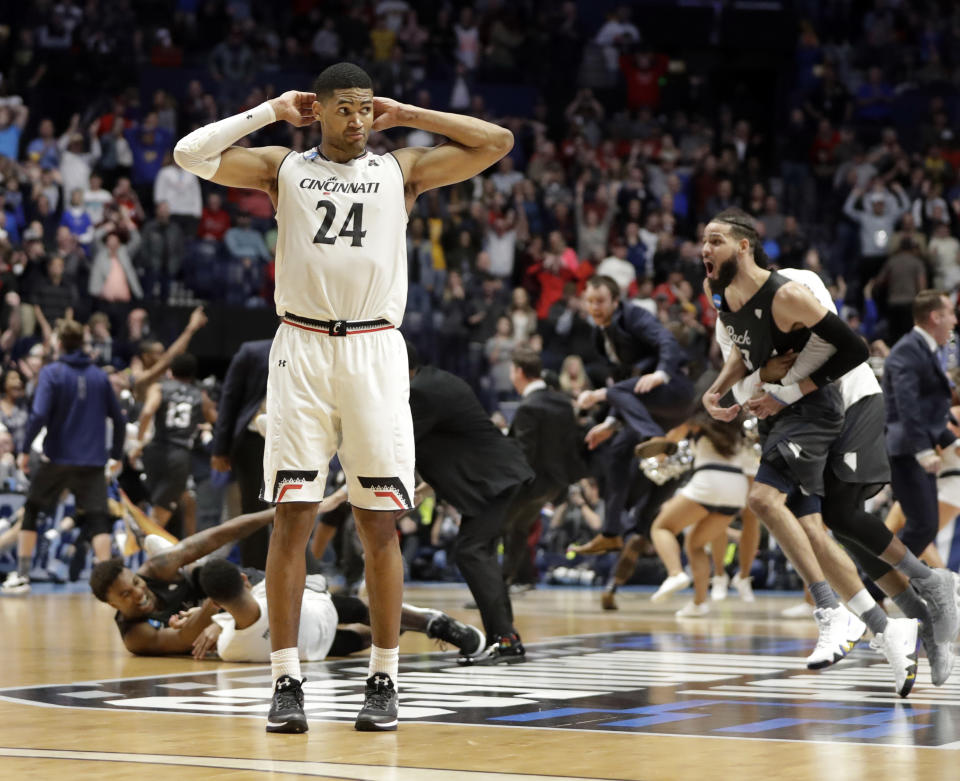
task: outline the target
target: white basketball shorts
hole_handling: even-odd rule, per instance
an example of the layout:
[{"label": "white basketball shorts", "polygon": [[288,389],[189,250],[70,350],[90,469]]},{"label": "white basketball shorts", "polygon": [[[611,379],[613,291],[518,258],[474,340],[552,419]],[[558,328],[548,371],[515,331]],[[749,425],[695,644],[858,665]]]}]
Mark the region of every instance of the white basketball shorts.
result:
[{"label": "white basketball shorts", "polygon": [[346,477],[349,502],[360,509],[397,510],[412,508],[415,456],[412,419],[409,404],[409,372],[405,341],[397,329],[333,336],[285,322],[280,325],[271,348],[267,394],[263,500],[271,502],[318,502],[323,498],[329,462],[337,452]]}]

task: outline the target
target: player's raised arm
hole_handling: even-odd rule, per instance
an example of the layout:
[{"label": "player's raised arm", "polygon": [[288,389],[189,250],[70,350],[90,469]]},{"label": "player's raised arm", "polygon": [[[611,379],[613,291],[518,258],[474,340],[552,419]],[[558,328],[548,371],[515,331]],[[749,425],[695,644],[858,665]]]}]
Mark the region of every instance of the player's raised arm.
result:
[{"label": "player's raised arm", "polygon": [[309,126],[315,119],[313,107],[316,98],[315,93],[288,91],[247,111],[201,127],[181,139],[175,146],[174,159],[179,166],[200,177],[222,185],[263,190],[273,195],[276,189],[276,176],[280,163],[289,152],[288,148],[277,146],[255,148],[233,147],[238,140],[275,121],[284,120],[297,127]]},{"label": "player's raised arm", "polygon": [[410,127],[445,136],[449,139],[446,143],[431,148],[411,147],[398,150],[394,153],[403,171],[409,206],[421,192],[466,180],[485,170],[506,155],[513,148],[513,133],[505,128],[470,116],[436,111],[398,102],[388,98],[374,97],[375,118],[372,130],[383,130],[398,126]]}]

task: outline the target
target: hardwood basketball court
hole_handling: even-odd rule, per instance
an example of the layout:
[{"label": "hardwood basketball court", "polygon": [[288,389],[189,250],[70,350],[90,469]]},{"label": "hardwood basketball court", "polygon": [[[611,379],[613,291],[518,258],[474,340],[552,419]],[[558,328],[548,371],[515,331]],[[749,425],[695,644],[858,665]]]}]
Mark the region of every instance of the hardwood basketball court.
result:
[{"label": "hardwood basketball court", "polygon": [[[386,779],[401,781],[600,778],[605,779],[854,779],[909,781],[960,778],[960,672],[939,690],[932,687],[924,658],[917,685],[907,701],[896,697],[884,660],[862,641],[848,659],[821,673],[808,672],[801,663],[817,636],[812,620],[785,620],[778,613],[791,601],[761,596],[753,606],[731,599],[715,607],[712,618],[677,621],[672,614],[683,600],[652,606],[645,591],[621,592],[619,612],[602,613],[596,589],[541,589],[515,600],[518,624],[531,661],[510,667],[457,668],[453,652],[440,652],[425,636],[408,633],[401,638],[401,727],[395,734],[356,733],[352,727],[367,667],[364,656],[304,666],[310,732],[305,735],[266,735],[263,724],[269,704],[270,668],[177,658],[136,658],[124,651],[109,610],[87,593],[40,587],[29,596],[0,598],[4,631],[0,654],[0,764],[2,779],[204,779],[277,778]],[[462,619],[476,622],[477,614],[462,607],[469,594],[461,587],[410,587],[405,596],[410,603],[441,608]]]}]

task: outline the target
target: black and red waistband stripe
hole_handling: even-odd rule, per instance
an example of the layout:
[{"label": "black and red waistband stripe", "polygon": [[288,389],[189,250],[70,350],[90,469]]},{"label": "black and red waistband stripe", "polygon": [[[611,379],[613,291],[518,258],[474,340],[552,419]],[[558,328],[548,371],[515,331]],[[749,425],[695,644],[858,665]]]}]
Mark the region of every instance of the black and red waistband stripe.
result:
[{"label": "black and red waistband stripe", "polygon": [[333,320],[322,321],[304,317],[290,313],[285,313],[282,317],[283,322],[301,329],[326,334],[332,336],[345,336],[349,334],[368,333],[396,328],[386,319],[359,321]]}]

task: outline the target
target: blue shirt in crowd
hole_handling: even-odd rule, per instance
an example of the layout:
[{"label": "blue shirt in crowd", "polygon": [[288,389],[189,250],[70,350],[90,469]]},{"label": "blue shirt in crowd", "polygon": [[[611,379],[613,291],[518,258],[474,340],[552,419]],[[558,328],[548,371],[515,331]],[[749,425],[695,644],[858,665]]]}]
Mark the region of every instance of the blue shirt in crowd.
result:
[{"label": "blue shirt in crowd", "polygon": [[104,466],[107,460],[106,441],[106,419],[113,421],[113,440],[109,458],[121,460],[125,433],[125,418],[105,372],[93,365],[90,357],[79,350],[66,355],[41,370],[22,446],[27,449],[45,425],[47,429],[42,451],[52,463],[76,466]]}]

